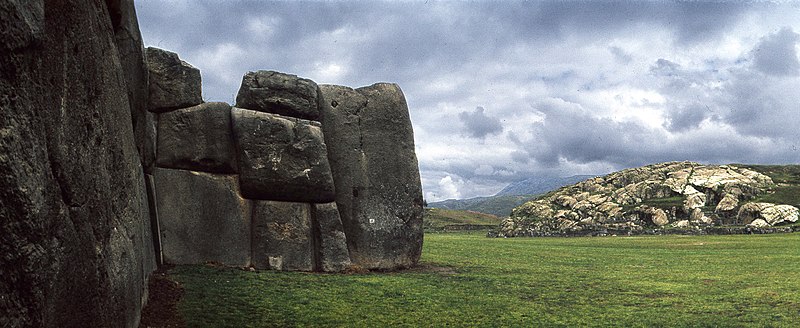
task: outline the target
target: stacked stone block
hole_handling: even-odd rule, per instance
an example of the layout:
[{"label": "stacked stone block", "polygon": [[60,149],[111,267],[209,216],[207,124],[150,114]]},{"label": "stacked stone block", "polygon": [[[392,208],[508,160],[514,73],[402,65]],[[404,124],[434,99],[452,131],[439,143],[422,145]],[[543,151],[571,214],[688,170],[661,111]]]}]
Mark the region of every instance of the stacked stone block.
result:
[{"label": "stacked stone block", "polygon": [[222,103],[202,103],[199,72],[174,54],[156,48],[147,48],[150,70],[150,111],[158,114],[157,149],[154,174],[160,245],[165,262],[180,264],[211,262],[262,269],[335,272],[345,270],[353,264],[369,269],[395,269],[415,265],[419,258],[422,240],[421,219],[421,189],[408,110],[400,88],[393,84],[380,84],[356,90],[328,85],[329,90],[350,90],[350,94],[330,94],[331,102],[315,82],[293,75],[270,71],[247,72],[244,77],[234,106]]}]

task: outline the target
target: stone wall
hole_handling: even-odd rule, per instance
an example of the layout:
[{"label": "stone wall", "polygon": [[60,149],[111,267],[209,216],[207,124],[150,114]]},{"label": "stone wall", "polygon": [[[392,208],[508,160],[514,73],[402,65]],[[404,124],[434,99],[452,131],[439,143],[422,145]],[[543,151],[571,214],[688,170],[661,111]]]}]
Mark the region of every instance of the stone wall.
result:
[{"label": "stone wall", "polygon": [[394,269],[416,265],[422,240],[421,193],[412,132],[405,101],[397,85],[381,84],[356,90],[366,101],[363,107],[339,107],[350,100],[340,96],[328,100],[315,82],[286,74],[264,71],[246,73],[235,108],[225,103],[206,103],[202,100],[200,71],[169,52],[143,46],[132,0],[44,1],[0,1],[0,232],[0,327],[136,327],[147,295],[147,278],[160,262],[195,264],[209,262],[268,269],[337,272],[356,264],[364,268]]},{"label": "stone wall", "polygon": [[[273,71],[258,71],[245,74],[234,106],[223,103],[202,103],[199,71],[179,59],[175,53],[148,47],[147,52],[150,69],[150,111],[158,114],[155,186],[163,260],[175,264],[195,264],[209,261],[234,266],[252,266],[258,269],[310,271],[342,271],[354,264],[367,269],[396,269],[415,265],[419,258],[422,243],[420,182],[407,106],[398,86],[391,84],[379,84],[357,90],[336,86],[319,86],[311,80]],[[324,90],[351,90],[354,94],[333,94]],[[342,105],[363,100],[365,108]]]},{"label": "stone wall", "polygon": [[0,327],[137,327],[143,301],[146,297],[146,280],[155,265],[146,183],[141,164],[148,162],[146,137],[148,114],[144,109],[147,94],[142,45],[132,0],[110,1],[20,1],[0,1],[0,187],[0,314]]}]

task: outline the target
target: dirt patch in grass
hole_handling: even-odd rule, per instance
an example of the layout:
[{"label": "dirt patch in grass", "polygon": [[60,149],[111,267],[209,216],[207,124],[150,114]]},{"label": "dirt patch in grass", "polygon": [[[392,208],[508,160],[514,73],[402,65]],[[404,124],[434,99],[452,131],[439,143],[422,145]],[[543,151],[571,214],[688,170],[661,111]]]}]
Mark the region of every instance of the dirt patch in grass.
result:
[{"label": "dirt patch in grass", "polygon": [[150,278],[148,284],[148,302],[142,311],[140,324],[140,328],[156,327],[161,328],[173,328],[186,327],[186,323],[178,312],[177,306],[183,295],[183,288],[178,282],[171,280],[167,272],[169,268],[163,268],[153,273]]},{"label": "dirt patch in grass", "polygon": [[410,268],[405,269],[397,272],[408,273],[434,273],[442,275],[454,275],[458,273],[455,268],[451,267],[443,266],[439,266],[434,264],[428,263],[419,263],[416,267]]}]

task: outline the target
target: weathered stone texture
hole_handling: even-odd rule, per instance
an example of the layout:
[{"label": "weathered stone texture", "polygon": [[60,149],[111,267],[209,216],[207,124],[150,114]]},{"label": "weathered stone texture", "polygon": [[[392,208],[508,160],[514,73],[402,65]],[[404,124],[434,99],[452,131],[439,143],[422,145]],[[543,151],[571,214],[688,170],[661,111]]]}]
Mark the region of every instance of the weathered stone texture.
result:
[{"label": "weathered stone texture", "polygon": [[200,71],[178,57],[176,53],[152,47],[148,47],[145,51],[149,70],[149,110],[158,113],[164,112],[179,108],[194,106],[202,103],[201,78]]},{"label": "weathered stone texture", "polygon": [[355,264],[366,268],[383,269],[393,269],[415,265],[419,259],[422,243],[422,198],[417,160],[414,150],[413,133],[406,102],[398,85],[381,83],[355,90],[346,87],[327,85],[320,86],[325,101],[323,105],[323,132],[329,148],[329,157],[337,190],[336,201],[339,208],[351,258]]},{"label": "weathered stone texture", "polygon": [[351,263],[347,246],[345,235],[336,203],[328,203],[326,204],[313,204],[311,209],[314,227],[314,235],[316,239],[317,252],[316,257],[317,261],[316,266],[317,270],[328,272],[337,272],[342,271],[350,267]]},{"label": "weathered stone texture", "polygon": [[246,72],[236,99],[236,107],[316,121],[320,120],[320,100],[319,89],[316,83],[311,80],[298,77],[294,75],[270,71]]},{"label": "weathered stone texture", "polygon": [[161,235],[161,244],[164,262],[175,264],[196,264],[210,261],[235,266],[248,266],[250,261],[251,202],[240,197],[238,193],[238,181],[234,175],[222,175],[191,171],[155,168],[156,195]]},{"label": "weathered stone texture", "polygon": [[236,152],[231,129],[231,108],[229,104],[218,102],[212,102],[160,114],[158,125],[158,152],[157,165],[161,167],[220,173],[233,173],[237,171],[235,158]]},{"label": "weathered stone texture", "polygon": [[[0,183],[0,255],[0,327],[137,327],[147,274],[153,269],[153,256],[147,247],[149,220],[142,169],[135,145],[126,75],[122,69],[138,59],[119,58],[114,35],[115,24],[106,5],[118,2],[84,1],[2,1],[0,5],[0,31],[3,41],[0,53]],[[117,8],[129,6],[124,0]]]},{"label": "weathered stone texture", "polygon": [[267,269],[293,271],[312,271],[314,267],[314,243],[312,233],[310,204],[272,201],[254,201],[253,212],[253,266],[259,269]]},{"label": "weathered stone texture", "polygon": [[252,199],[320,203],[330,202],[334,200],[334,185],[325,145],[320,127],[315,122],[300,119],[284,117],[278,115],[237,108],[232,108],[232,115],[234,137],[237,144],[241,186],[244,197]]},{"label": "weathered stone texture", "polygon": [[122,69],[125,79],[131,111],[133,130],[137,149],[143,167],[149,172],[152,167],[155,156],[155,142],[154,119],[153,114],[147,110],[149,97],[148,70],[144,52],[144,48],[136,15],[133,0],[107,1],[108,9],[115,35],[115,41],[119,55]]}]

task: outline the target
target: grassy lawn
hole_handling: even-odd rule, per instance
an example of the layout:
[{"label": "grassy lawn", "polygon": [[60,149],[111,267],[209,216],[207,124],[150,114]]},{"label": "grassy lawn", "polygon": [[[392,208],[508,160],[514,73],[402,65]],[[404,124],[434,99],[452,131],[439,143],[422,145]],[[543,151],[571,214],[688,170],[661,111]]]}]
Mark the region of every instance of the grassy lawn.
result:
[{"label": "grassy lawn", "polygon": [[748,235],[687,237],[683,236],[489,239],[475,234],[427,234],[425,240],[422,269],[398,273],[376,273],[343,275],[246,271],[197,266],[174,268],[170,274],[185,287],[185,295],[178,308],[190,327],[332,326],[365,327],[408,326],[630,326],[649,327],[672,326],[800,326],[800,234]]},{"label": "grassy lawn", "polygon": [[470,211],[441,209],[437,208],[426,208],[423,217],[423,226],[426,231],[451,230],[457,229],[460,227],[467,227],[473,230],[487,230],[495,228],[501,223],[502,219],[494,215]]}]

